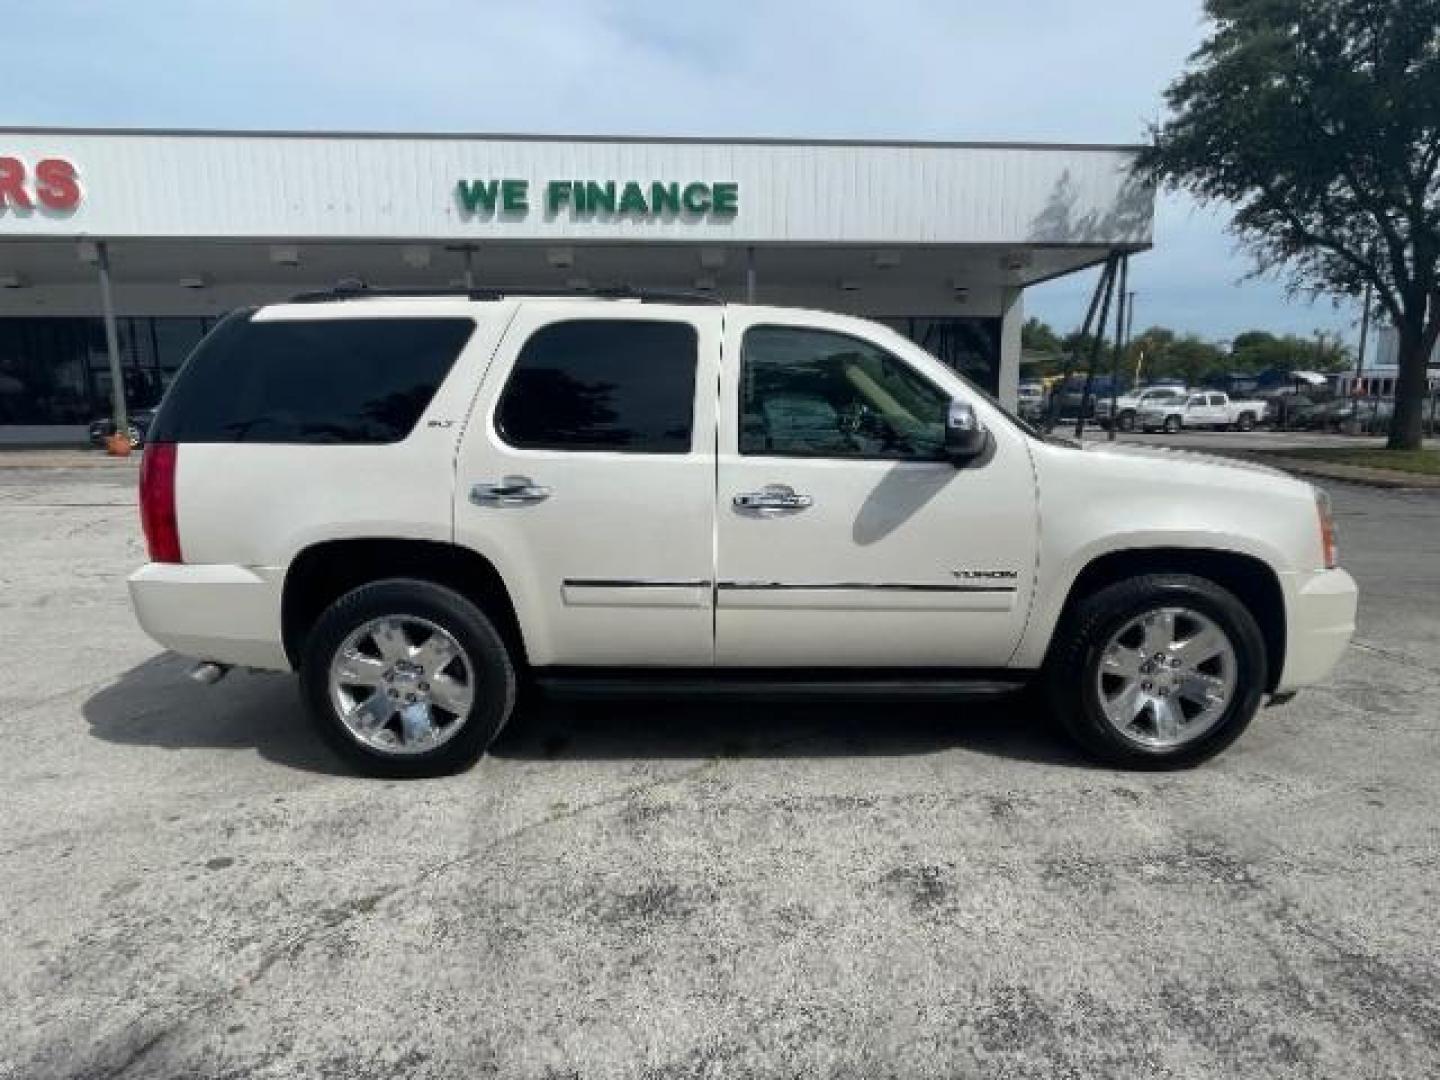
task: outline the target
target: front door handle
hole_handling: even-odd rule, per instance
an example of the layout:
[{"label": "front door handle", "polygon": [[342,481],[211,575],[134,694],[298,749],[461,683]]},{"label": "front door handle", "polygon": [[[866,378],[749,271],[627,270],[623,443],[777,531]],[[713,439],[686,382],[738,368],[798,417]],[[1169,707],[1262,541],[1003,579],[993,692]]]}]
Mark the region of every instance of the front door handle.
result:
[{"label": "front door handle", "polygon": [[545,501],[551,494],[550,488],[534,484],[527,476],[505,476],[499,483],[485,482],[475,484],[470,491],[470,501],[481,506],[515,506],[528,505]]},{"label": "front door handle", "polygon": [[803,494],[797,494],[789,485],[771,484],[758,491],[736,494],[733,499],[733,505],[737,510],[768,516],[803,511],[813,505],[813,497]]}]

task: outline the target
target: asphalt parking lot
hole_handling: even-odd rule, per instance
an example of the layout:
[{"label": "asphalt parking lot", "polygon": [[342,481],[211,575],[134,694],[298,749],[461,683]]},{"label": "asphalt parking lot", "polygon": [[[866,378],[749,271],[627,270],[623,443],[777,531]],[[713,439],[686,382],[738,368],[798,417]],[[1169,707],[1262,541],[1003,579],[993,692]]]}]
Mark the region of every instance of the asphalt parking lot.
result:
[{"label": "asphalt parking lot", "polygon": [[122,577],[142,559],[132,499],[133,464],[0,470],[0,896],[0,1077],[742,1077],[1425,1077],[1440,1074],[1440,707],[1440,494],[1334,487],[1345,559],[1364,589],[1360,636],[1332,682],[1262,716],[1228,755],[1190,774],[1136,775],[1091,767],[1018,704],[963,713],[941,708],[551,707],[529,711],[475,771],[439,782],[385,783],[349,777],[305,728],[293,679],[238,673],[211,690],[196,686],[133,625]]}]

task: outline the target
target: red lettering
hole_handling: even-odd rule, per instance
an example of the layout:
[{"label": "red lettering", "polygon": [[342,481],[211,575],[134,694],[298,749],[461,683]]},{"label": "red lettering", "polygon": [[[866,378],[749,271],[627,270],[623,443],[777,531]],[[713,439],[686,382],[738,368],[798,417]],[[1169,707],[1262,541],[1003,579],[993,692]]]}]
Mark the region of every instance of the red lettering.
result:
[{"label": "red lettering", "polygon": [[18,159],[10,157],[0,157],[0,210],[7,208],[26,210],[33,209],[33,204],[24,186],[26,172],[24,164]]},{"label": "red lettering", "polygon": [[38,162],[35,167],[36,186],[35,193],[40,203],[47,208],[56,211],[72,211],[79,205],[81,194],[73,163],[62,159],[45,159]]}]

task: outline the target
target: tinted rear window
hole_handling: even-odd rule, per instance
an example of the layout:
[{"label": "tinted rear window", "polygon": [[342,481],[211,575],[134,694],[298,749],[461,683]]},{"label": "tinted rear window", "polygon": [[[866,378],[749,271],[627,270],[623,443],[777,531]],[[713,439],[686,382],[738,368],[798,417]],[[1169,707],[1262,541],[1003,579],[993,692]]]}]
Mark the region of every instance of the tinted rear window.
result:
[{"label": "tinted rear window", "polygon": [[180,372],[159,409],[149,438],[156,442],[343,443],[380,444],[399,441],[410,433],[475,328],[470,319],[367,319],[255,322],[246,314],[229,317],[197,347]]}]

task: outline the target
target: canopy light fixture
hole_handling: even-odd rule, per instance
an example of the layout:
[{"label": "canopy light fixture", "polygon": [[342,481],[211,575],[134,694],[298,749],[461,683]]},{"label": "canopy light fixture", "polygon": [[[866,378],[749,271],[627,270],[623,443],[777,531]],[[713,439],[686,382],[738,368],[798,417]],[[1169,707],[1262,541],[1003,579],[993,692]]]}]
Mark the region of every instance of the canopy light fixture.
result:
[{"label": "canopy light fixture", "polygon": [[841,278],[838,283],[838,287],[841,291],[850,292],[859,291],[861,287],[859,283],[852,279],[845,279]]},{"label": "canopy light fixture", "polygon": [[407,245],[402,248],[401,253],[402,262],[409,268],[418,270],[428,268],[431,264],[431,248],[426,245]]},{"label": "canopy light fixture", "polygon": [[0,274],[0,288],[9,289],[20,289],[28,286],[28,280],[21,275],[17,273]]},{"label": "canopy light fixture", "polygon": [[726,252],[720,248],[702,248],[699,253],[699,261],[702,268],[706,270],[716,270],[722,268],[726,265]]},{"label": "canopy light fixture", "polygon": [[574,265],[574,249],[569,247],[557,247],[547,249],[546,260],[551,267],[558,269],[568,269]]},{"label": "canopy light fixture", "polygon": [[712,275],[703,275],[694,280],[693,286],[696,290],[708,292],[716,290],[718,286],[716,277]]},{"label": "canopy light fixture", "polygon": [[588,290],[591,284],[589,279],[583,276],[574,276],[566,279],[566,287],[572,290],[579,291]]},{"label": "canopy light fixture", "polygon": [[178,282],[179,286],[186,289],[202,289],[208,286],[208,280],[202,275],[194,275],[180,278]]},{"label": "canopy light fixture", "polygon": [[275,245],[270,248],[270,261],[274,264],[284,266],[298,266],[301,262],[299,248],[292,246]]},{"label": "canopy light fixture", "polygon": [[77,246],[77,253],[80,262],[91,266],[98,265],[100,261],[100,249],[97,242],[88,240],[81,240]]},{"label": "canopy light fixture", "polygon": [[874,266],[878,269],[893,269],[901,265],[901,255],[899,251],[887,249],[874,252]]}]

